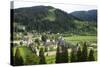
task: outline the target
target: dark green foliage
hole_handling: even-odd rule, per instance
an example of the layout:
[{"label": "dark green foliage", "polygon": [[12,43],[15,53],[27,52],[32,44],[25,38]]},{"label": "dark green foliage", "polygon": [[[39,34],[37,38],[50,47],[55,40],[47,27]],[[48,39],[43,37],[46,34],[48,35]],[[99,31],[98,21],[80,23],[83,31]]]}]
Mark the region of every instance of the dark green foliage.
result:
[{"label": "dark green foliage", "polygon": [[56,59],[55,63],[61,63],[61,57],[60,46],[58,44],[56,54]]},{"label": "dark green foliage", "polygon": [[46,64],[46,62],[44,54],[43,48],[41,48],[39,54],[40,59],[39,64]]},{"label": "dark green foliage", "polygon": [[20,53],[19,48],[18,47],[16,50],[14,62],[14,65],[20,66],[18,65],[23,65],[24,63],[23,59]]},{"label": "dark green foliage", "polygon": [[56,63],[67,63],[68,61],[68,51],[66,47],[64,45],[60,46],[58,44],[56,55]]},{"label": "dark green foliage", "polygon": [[42,35],[42,37],[41,38],[43,42],[46,42],[47,38],[48,38],[47,35]]},{"label": "dark green foliage", "polygon": [[37,37],[37,39],[35,39],[35,44],[36,42],[39,46],[40,45],[40,41]]},{"label": "dark green foliage", "polygon": [[[70,33],[78,34],[91,33],[96,33],[96,28],[97,28],[95,23],[87,23],[86,21],[82,21],[71,15],[66,12],[63,11],[59,9],[53,8],[55,7],[49,8],[51,6],[33,6],[35,7],[30,7],[24,8],[14,9],[14,22],[16,23],[16,27],[13,29],[18,30],[20,31],[18,32],[24,32],[23,27],[25,27],[25,31],[29,32],[29,31],[33,32],[31,31],[34,30],[40,33],[42,32],[46,32],[61,33],[67,32]],[[17,32],[16,30],[15,32]]]},{"label": "dark green foliage", "polygon": [[62,48],[61,59],[62,63],[67,63],[68,61],[68,49],[63,45],[62,44]]},{"label": "dark green foliage", "polygon": [[20,42],[21,47],[23,44],[23,42]]},{"label": "dark green foliage", "polygon": [[90,49],[88,60],[89,61],[95,61],[94,52],[94,50],[92,49]]},{"label": "dark green foliage", "polygon": [[88,53],[87,44],[86,41],[83,45],[82,52],[82,59],[83,63],[85,61],[87,61]]},{"label": "dark green foliage", "polygon": [[76,11],[71,13],[72,15],[82,20],[88,21],[92,21],[91,22],[93,21],[96,22],[97,20],[97,10],[91,10],[87,11]]},{"label": "dark green foliage", "polygon": [[77,62],[77,57],[75,51],[72,49],[70,56],[70,62]]},{"label": "dark green foliage", "polygon": [[80,47],[78,47],[77,56],[77,61],[80,62],[82,61],[82,52]]}]

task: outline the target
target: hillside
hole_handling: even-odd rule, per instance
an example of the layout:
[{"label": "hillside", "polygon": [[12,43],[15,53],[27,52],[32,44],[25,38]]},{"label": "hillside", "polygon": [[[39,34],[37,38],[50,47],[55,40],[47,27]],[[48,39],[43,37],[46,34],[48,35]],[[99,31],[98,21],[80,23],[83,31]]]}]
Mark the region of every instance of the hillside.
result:
[{"label": "hillside", "polygon": [[78,18],[86,21],[90,21],[91,22],[92,21],[97,22],[97,10],[91,10],[87,11],[76,11],[71,13],[71,15],[72,15]]},{"label": "hillside", "polygon": [[29,32],[34,31],[42,33],[42,32],[46,32],[59,33],[67,33],[65,32],[70,33],[78,34],[83,33],[96,33],[97,26],[96,23],[90,23],[86,21],[82,20],[79,18],[72,16],[74,15],[69,14],[66,12],[62,10],[54,8],[55,7],[47,6],[36,6],[32,7],[29,7],[14,9],[14,28],[15,30],[13,31],[18,32],[27,31]]}]

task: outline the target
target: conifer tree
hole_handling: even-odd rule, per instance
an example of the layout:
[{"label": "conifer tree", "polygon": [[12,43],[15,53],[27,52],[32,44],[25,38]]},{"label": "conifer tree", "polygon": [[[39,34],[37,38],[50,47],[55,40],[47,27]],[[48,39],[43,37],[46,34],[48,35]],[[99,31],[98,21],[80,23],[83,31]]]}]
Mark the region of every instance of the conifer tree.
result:
[{"label": "conifer tree", "polygon": [[46,64],[44,53],[43,48],[41,48],[39,54],[40,60],[39,64]]},{"label": "conifer tree", "polygon": [[70,62],[77,62],[77,59],[75,51],[72,49],[70,56]]},{"label": "conifer tree", "polygon": [[68,61],[68,49],[63,45],[62,44],[62,48],[61,59],[62,63],[67,63]]},{"label": "conifer tree", "polygon": [[61,54],[60,45],[58,45],[57,48],[56,55],[56,59],[55,63],[61,63]]},{"label": "conifer tree", "polygon": [[15,63],[14,61],[15,65],[20,66],[18,65],[23,65],[24,62],[19,50],[19,48],[16,49],[15,58]]},{"label": "conifer tree", "polygon": [[95,61],[94,54],[94,50],[92,49],[90,49],[88,60],[89,61]]},{"label": "conifer tree", "polygon": [[87,43],[85,42],[82,49],[82,59],[83,63],[85,61],[87,61],[88,51],[87,47]]},{"label": "conifer tree", "polygon": [[82,54],[81,47],[79,47],[77,53],[77,62],[81,62],[82,60]]}]

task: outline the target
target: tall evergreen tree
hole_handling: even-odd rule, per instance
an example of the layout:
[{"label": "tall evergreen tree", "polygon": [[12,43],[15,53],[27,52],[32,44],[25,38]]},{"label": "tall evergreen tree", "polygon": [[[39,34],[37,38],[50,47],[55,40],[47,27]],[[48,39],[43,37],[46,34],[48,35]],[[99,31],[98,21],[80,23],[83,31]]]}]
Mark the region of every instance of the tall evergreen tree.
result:
[{"label": "tall evergreen tree", "polygon": [[18,65],[23,65],[24,63],[22,56],[21,56],[19,48],[16,49],[15,58],[15,63],[14,61],[15,65],[20,66]]},{"label": "tall evergreen tree", "polygon": [[44,53],[43,48],[41,48],[39,54],[40,60],[39,64],[46,64]]},{"label": "tall evergreen tree", "polygon": [[81,47],[78,47],[77,56],[77,61],[80,62],[82,61],[82,54]]},{"label": "tall evergreen tree", "polygon": [[82,49],[82,59],[83,63],[85,61],[87,61],[88,51],[87,47],[87,43],[85,42]]},{"label": "tall evergreen tree", "polygon": [[89,53],[88,60],[89,61],[95,61],[94,52],[94,50],[92,48]]},{"label": "tall evergreen tree", "polygon": [[75,51],[72,49],[70,56],[70,62],[77,62],[77,59]]},{"label": "tall evergreen tree", "polygon": [[60,46],[62,47],[61,59],[62,63],[67,63],[68,61],[68,50],[64,45]]},{"label": "tall evergreen tree", "polygon": [[59,63],[60,63],[60,57],[61,59],[60,54],[61,56],[60,51],[60,46],[58,44],[56,54],[56,61],[54,62]]}]

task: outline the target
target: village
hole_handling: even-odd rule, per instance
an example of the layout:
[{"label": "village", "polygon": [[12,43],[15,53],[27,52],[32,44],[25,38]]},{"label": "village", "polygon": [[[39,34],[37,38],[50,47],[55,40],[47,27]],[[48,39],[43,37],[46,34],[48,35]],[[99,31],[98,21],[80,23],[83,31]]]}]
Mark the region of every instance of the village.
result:
[{"label": "village", "polygon": [[[42,36],[40,35],[36,35],[39,37],[34,37],[33,39],[33,34],[32,33],[28,33],[28,35],[24,36],[19,40],[15,40],[14,39],[13,44],[15,44],[16,47],[21,46],[26,46],[31,48],[33,52],[37,52],[36,53],[39,57],[39,50],[42,46],[45,50],[45,55],[50,55],[48,56],[52,55],[56,55],[57,45],[63,45],[68,48],[69,52],[71,52],[71,49],[74,49],[74,51],[77,51],[79,45],[74,45],[68,42],[66,42],[66,40],[61,36],[58,37],[58,39],[51,38],[53,39],[49,38],[46,38],[44,42],[42,39]],[[49,34],[48,36],[50,36]],[[20,34],[20,36],[21,36],[21,35]]]},{"label": "village", "polygon": [[[16,59],[18,59],[18,57],[21,62],[21,59],[18,56],[22,57],[23,63],[26,64],[30,64],[30,62],[33,64],[49,64],[56,63],[69,62],[67,63],[72,62],[76,62],[92,60],[90,61],[94,60],[93,61],[97,59],[95,56],[97,53],[96,53],[97,51],[94,46],[96,45],[94,44],[89,44],[88,42],[78,43],[77,41],[77,44],[74,44],[64,39],[65,38],[61,35],[63,34],[54,34],[48,33],[50,34],[46,33],[39,34],[35,33],[36,34],[30,33],[28,32],[27,34],[17,33],[16,34],[14,37],[14,40],[11,42],[14,43],[10,45],[13,45],[13,55],[14,53],[13,57]],[[92,55],[93,59],[91,59],[91,57],[88,60],[88,56],[91,56]],[[91,51],[93,52],[91,55]],[[66,59],[63,59],[64,58]],[[84,59],[85,57],[85,60]],[[35,60],[36,59],[38,60]],[[21,63],[22,65],[22,62]]]}]

